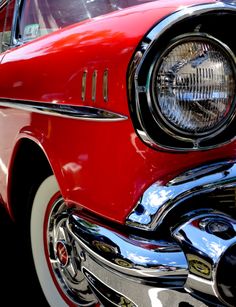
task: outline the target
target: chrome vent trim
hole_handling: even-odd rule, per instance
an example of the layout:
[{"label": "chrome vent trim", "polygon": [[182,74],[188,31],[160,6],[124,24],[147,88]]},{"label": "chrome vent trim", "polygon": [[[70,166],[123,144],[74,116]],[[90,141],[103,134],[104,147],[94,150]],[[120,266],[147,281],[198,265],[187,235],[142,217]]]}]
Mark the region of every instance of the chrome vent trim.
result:
[{"label": "chrome vent trim", "polygon": [[96,70],[95,69],[92,75],[92,89],[91,98],[94,103],[96,101],[97,87],[97,83],[98,71]]},{"label": "chrome vent trim", "polygon": [[[89,73],[87,69],[83,69],[81,80],[81,99],[84,103],[85,102],[89,99],[94,103],[102,98],[103,102],[107,103],[109,100],[108,91],[109,93],[108,85],[109,87],[109,72],[108,68],[105,68],[103,72],[96,69]],[[102,78],[102,88],[99,92],[99,94],[102,90],[102,97],[98,96],[97,95],[98,90],[97,86],[99,82],[99,78]],[[91,86],[90,95],[90,97],[88,92],[87,94],[87,90],[89,87],[89,90]],[[91,76],[91,79],[88,77]]]},{"label": "chrome vent trim", "polygon": [[83,102],[86,100],[86,94],[87,78],[87,74],[88,74],[87,70],[85,70],[82,75],[82,79],[81,90],[82,91],[81,94],[81,98]]},{"label": "chrome vent trim", "polygon": [[104,102],[108,102],[109,98],[108,100],[108,80],[109,74],[108,69],[105,69],[105,70],[103,74],[103,96]]}]

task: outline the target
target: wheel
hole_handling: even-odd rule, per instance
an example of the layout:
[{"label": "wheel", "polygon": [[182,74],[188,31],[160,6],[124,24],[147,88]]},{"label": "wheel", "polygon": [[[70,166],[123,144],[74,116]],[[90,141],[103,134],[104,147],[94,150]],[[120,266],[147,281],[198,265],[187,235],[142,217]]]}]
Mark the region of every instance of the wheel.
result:
[{"label": "wheel", "polygon": [[71,210],[66,205],[60,193],[57,182],[54,176],[50,176],[44,180],[37,190],[32,206],[30,228],[32,254],[37,274],[42,290],[48,302],[51,306],[93,306],[97,304],[97,301],[90,289],[86,280],[80,269],[80,255],[76,254],[75,243],[72,237],[67,230],[66,223]]}]

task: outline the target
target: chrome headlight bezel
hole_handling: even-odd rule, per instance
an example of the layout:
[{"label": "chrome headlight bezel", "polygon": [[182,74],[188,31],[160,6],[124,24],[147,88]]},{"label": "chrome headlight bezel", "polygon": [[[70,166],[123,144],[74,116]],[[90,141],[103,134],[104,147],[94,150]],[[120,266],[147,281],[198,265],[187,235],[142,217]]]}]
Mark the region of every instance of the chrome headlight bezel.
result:
[{"label": "chrome headlight bezel", "polygon": [[[147,90],[147,101],[154,120],[160,128],[168,134],[182,141],[196,142],[200,142],[205,139],[213,138],[227,127],[231,122],[235,115],[236,100],[234,96],[235,89],[236,83],[236,72],[235,65],[236,65],[233,53],[228,46],[223,43],[215,38],[207,34],[203,33],[188,33],[183,35],[175,37],[163,52],[155,58],[149,70],[146,86]],[[226,116],[218,123],[210,129],[206,131],[200,132],[191,132],[185,131],[170,122],[163,114],[160,107],[158,102],[158,98],[155,94],[156,79],[157,73],[160,68],[168,55],[182,44],[189,44],[193,42],[196,43],[203,43],[211,45],[215,47],[221,54],[224,58],[228,60],[228,65],[231,67],[234,81],[234,88],[232,92],[233,94],[230,102],[231,104],[228,111]],[[199,90],[200,93],[200,87]]]},{"label": "chrome headlight bezel", "polygon": [[[131,61],[127,72],[129,107],[132,121],[137,134],[143,142],[153,148],[160,150],[176,152],[193,151],[199,151],[213,149],[229,143],[235,139],[236,135],[235,131],[236,119],[234,108],[236,103],[235,96],[226,120],[220,121],[220,124],[214,129],[210,129],[205,133],[199,134],[183,133],[183,131],[176,131],[173,127],[169,127],[157,114],[153,100],[151,88],[152,74],[154,67],[161,57],[166,51],[176,40],[184,37],[201,36],[205,39],[209,39],[219,46],[228,59],[230,59],[235,81],[236,53],[236,46],[233,39],[226,30],[232,27],[234,23],[236,12],[235,7],[224,4],[220,3],[198,5],[177,11],[161,21],[151,29],[143,38],[136,50]],[[185,32],[188,28],[188,33]]]}]

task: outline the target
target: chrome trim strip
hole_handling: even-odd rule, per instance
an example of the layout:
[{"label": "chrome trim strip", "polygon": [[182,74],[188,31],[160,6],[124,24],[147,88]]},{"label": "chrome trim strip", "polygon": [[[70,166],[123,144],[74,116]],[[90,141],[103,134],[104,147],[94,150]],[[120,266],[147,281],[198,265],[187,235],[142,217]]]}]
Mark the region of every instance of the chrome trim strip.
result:
[{"label": "chrome trim strip", "polygon": [[8,0],[2,0],[2,2],[0,4],[0,10],[10,1]]},{"label": "chrome trim strip", "polygon": [[9,99],[0,99],[0,107],[12,108],[29,112],[37,113],[46,115],[83,120],[94,121],[105,121],[109,122],[114,121],[120,121],[127,120],[128,117],[114,112],[98,108],[86,106],[79,106],[62,104],[55,102],[46,103],[42,102],[29,101],[25,101]]},{"label": "chrome trim strip", "polygon": [[23,43],[19,40],[21,39],[16,38],[16,31],[19,20],[21,4],[22,4],[22,0],[16,0],[14,11],[12,27],[11,40],[11,47],[13,47],[21,45]]},{"label": "chrome trim strip", "polygon": [[217,3],[213,2],[215,3],[205,4],[199,4],[187,7],[184,7],[180,10],[173,13],[163,20],[153,28],[153,30],[147,35],[147,39],[151,42],[150,43],[147,48],[144,55],[152,48],[152,46],[162,34],[177,23],[191,16],[196,16],[207,13],[213,11],[228,10],[232,10],[230,11],[235,12],[235,7],[226,3],[219,2]]},{"label": "chrome trim strip", "polygon": [[190,197],[204,193],[213,191],[219,188],[227,188],[236,186],[236,161],[228,161],[224,162],[221,162],[191,170],[175,178],[164,185],[160,185],[159,183],[155,183],[146,190],[136,206],[128,216],[126,221],[126,225],[148,231],[153,231],[162,224],[170,212],[181,203]]},{"label": "chrome trim strip", "polygon": [[85,101],[86,95],[86,91],[87,77],[87,73],[88,73],[86,69],[85,71],[83,71],[82,77],[81,92],[81,97],[82,101]]}]

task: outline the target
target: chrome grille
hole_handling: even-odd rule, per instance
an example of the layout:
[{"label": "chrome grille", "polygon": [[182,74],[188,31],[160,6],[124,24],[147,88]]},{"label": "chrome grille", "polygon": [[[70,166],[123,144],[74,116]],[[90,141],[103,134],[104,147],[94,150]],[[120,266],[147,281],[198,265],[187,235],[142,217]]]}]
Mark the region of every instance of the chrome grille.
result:
[{"label": "chrome grille", "polygon": [[214,204],[214,207],[220,211],[222,211],[231,215],[235,217],[236,215],[236,188],[234,187],[230,187],[232,188],[227,188],[218,190],[214,192],[209,193],[208,198],[210,202]]}]

